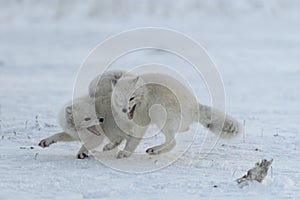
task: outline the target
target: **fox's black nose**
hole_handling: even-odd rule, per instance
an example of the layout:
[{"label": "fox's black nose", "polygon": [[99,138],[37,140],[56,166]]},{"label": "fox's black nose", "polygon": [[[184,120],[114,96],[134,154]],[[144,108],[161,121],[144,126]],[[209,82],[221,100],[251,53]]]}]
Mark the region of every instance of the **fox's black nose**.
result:
[{"label": "fox's black nose", "polygon": [[99,119],[98,117],[98,121],[101,123],[104,122],[104,118],[100,117]]},{"label": "fox's black nose", "polygon": [[125,109],[124,107],[122,110],[123,113],[126,113],[127,111],[126,107]]}]

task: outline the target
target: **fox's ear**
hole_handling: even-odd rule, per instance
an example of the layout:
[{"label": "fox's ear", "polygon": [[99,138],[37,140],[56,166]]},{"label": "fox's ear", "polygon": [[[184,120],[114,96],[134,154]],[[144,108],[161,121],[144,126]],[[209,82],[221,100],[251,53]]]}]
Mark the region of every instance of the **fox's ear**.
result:
[{"label": "fox's ear", "polygon": [[68,106],[65,108],[65,112],[70,115],[72,114],[72,106]]}]

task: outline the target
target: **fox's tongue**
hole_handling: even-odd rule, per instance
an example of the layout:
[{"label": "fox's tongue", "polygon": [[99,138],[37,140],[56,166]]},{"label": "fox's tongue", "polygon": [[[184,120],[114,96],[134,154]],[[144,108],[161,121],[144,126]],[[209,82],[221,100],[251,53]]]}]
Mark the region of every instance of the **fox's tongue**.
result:
[{"label": "fox's tongue", "polygon": [[128,115],[128,119],[131,120],[132,120],[134,116],[135,106],[137,105],[134,105],[130,111],[127,115]]}]

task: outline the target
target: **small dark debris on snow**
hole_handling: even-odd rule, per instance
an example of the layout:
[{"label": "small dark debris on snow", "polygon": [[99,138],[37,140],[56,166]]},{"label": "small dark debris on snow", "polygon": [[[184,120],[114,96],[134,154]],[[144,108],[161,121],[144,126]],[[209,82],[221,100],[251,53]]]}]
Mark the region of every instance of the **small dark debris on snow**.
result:
[{"label": "small dark debris on snow", "polygon": [[218,188],[218,186],[216,185],[212,186],[215,188]]},{"label": "small dark debris on snow", "polygon": [[41,128],[41,127],[39,123],[38,117],[36,114],[35,121],[35,128],[39,130],[40,132]]},{"label": "small dark debris on snow", "polygon": [[272,136],[280,138],[285,139],[285,137],[280,135],[277,133]]},{"label": "small dark debris on snow", "polygon": [[20,146],[20,149],[24,149],[31,150],[35,148],[33,146],[27,147],[22,146],[21,148]]},{"label": "small dark debris on snow", "polygon": [[17,140],[17,138],[16,137],[12,137],[10,136],[6,139],[11,140]]},{"label": "small dark debris on snow", "polygon": [[261,162],[257,162],[253,168],[249,170],[248,170],[247,174],[240,178],[236,180],[239,185],[240,183],[241,187],[248,185],[248,182],[256,181],[260,183],[262,183],[262,182],[267,175],[267,173],[273,161],[273,159],[272,159],[269,161],[268,161],[265,159],[264,158]]},{"label": "small dark debris on snow", "polygon": [[44,122],[44,126],[48,128],[53,127],[57,127],[55,125]]}]

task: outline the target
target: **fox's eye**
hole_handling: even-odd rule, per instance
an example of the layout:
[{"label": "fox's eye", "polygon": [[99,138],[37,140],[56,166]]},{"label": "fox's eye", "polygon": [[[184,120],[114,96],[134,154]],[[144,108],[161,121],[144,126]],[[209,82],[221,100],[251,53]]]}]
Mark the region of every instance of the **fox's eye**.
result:
[{"label": "fox's eye", "polygon": [[104,120],[104,118],[99,118],[98,120],[101,124]]},{"label": "fox's eye", "polygon": [[134,100],[135,97],[132,97],[128,100],[130,101]]},{"label": "fox's eye", "polygon": [[86,121],[92,120],[90,119],[92,118],[88,117],[83,119]]}]

